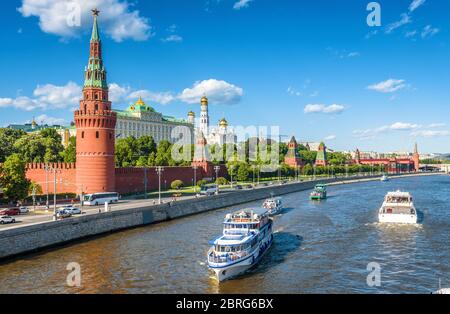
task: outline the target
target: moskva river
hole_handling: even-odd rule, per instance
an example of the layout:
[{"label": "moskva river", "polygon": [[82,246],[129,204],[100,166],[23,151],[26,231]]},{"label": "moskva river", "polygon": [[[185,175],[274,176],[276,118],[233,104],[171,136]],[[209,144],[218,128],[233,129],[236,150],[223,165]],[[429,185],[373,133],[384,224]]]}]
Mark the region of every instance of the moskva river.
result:
[{"label": "moskva river", "polygon": [[[109,235],[24,257],[0,265],[0,293],[429,293],[438,289],[440,278],[443,286],[450,287],[450,176],[434,176],[398,179],[387,182],[373,182],[329,187],[329,198],[319,203],[309,202],[308,191],[283,196],[285,209],[282,215],[275,217],[274,244],[268,253],[256,267],[239,278],[219,284],[208,273],[206,262],[206,253],[209,247],[208,241],[222,232],[222,221],[225,215],[236,208],[229,208],[168,222]],[[411,192],[423,217],[417,226],[386,226],[377,223],[377,212],[386,193],[398,189]],[[81,272],[81,287],[68,287],[66,279],[70,272],[65,268],[72,262],[79,263]],[[238,207],[260,206],[262,202],[255,202]]]}]

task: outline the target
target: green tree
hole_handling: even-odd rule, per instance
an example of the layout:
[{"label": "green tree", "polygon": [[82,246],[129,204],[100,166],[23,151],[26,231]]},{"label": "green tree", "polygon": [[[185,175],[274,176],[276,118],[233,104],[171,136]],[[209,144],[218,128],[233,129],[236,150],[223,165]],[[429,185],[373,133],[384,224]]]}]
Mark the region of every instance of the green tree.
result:
[{"label": "green tree", "polygon": [[183,181],[179,180],[174,180],[176,181],[171,182],[171,189],[179,189],[183,187],[184,185]]},{"label": "green tree", "polygon": [[14,145],[15,142],[20,138],[26,134],[24,131],[20,130],[16,130],[8,128],[0,128],[0,163],[3,163],[6,159],[9,156],[16,152],[17,152],[17,150]]},{"label": "green tree", "polygon": [[298,152],[303,161],[307,164],[313,165],[315,162],[317,156],[317,152],[304,150]]},{"label": "green tree", "polygon": [[31,181],[29,186],[28,195],[33,195],[33,192],[36,195],[41,195],[43,194],[43,190],[41,185],[33,181]]},{"label": "green tree", "polygon": [[48,128],[40,131],[39,133],[26,134],[16,141],[14,147],[19,154],[23,157],[24,161],[29,162],[59,162],[63,161],[63,154],[64,148],[61,142],[62,139],[55,129]]},{"label": "green tree", "polygon": [[166,140],[163,140],[159,142],[157,149],[155,161],[156,166],[171,166],[175,165],[175,163],[171,157],[171,146],[170,142]]},{"label": "green tree", "polygon": [[115,147],[115,159],[117,167],[130,167],[135,165],[137,160],[136,154],[137,148],[137,140],[131,136],[126,138],[117,140]]},{"label": "green tree", "polygon": [[69,142],[67,147],[66,147],[62,153],[63,161],[67,163],[72,163],[76,162],[76,138],[75,136],[71,136],[69,139]]},{"label": "green tree", "polygon": [[250,171],[249,167],[247,163],[241,162],[238,167],[236,179],[239,181],[247,181],[249,177],[250,173]]},{"label": "green tree", "polygon": [[21,155],[17,154],[13,154],[7,158],[3,164],[0,169],[0,184],[3,188],[3,192],[6,198],[11,201],[17,201],[25,199],[27,196],[29,191],[30,181],[26,177],[26,163],[23,159]]}]

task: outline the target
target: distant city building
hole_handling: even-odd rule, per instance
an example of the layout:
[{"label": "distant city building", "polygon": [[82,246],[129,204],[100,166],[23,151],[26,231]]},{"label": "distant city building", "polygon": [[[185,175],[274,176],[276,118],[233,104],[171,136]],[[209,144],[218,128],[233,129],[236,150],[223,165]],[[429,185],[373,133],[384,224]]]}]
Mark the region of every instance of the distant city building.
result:
[{"label": "distant city building", "polygon": [[[156,143],[158,143],[163,140],[173,142],[177,140],[181,137],[186,140],[186,143],[193,143],[194,137],[194,125],[192,122],[192,111],[188,115],[188,120],[184,120],[162,115],[161,113],[157,112],[151,107],[145,104],[145,103],[140,97],[136,102],[124,110],[113,110],[117,113],[116,135],[116,139],[129,137],[130,136],[137,138],[144,136],[152,136]],[[172,131],[179,126],[176,133],[172,138]]]}]

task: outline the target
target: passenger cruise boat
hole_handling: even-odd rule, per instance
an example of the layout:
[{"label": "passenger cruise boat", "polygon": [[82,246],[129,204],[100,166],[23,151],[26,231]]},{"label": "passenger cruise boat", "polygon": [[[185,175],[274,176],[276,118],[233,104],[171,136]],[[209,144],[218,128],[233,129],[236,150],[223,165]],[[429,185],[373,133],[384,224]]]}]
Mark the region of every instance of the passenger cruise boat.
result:
[{"label": "passenger cruise boat", "polygon": [[389,178],[385,173],[381,178],[380,180],[383,182],[389,181]]},{"label": "passenger cruise boat", "polygon": [[263,255],[268,251],[273,241],[272,229],[273,223],[266,208],[257,208],[255,209],[244,209],[225,216],[223,235],[209,243],[213,245],[208,252],[208,266],[215,274],[216,279],[220,282],[243,273],[258,263]]},{"label": "passenger cruise boat", "polygon": [[327,198],[327,194],[326,185],[324,184],[317,184],[314,189],[312,193],[311,191],[310,198],[312,200],[320,200],[325,199]]},{"label": "passenger cruise boat", "polygon": [[272,196],[272,198],[265,200],[262,207],[265,209],[267,209],[269,213],[269,215],[275,215],[281,212],[281,211],[283,207],[281,198],[273,198]]},{"label": "passenger cruise boat", "polygon": [[384,223],[416,224],[418,219],[416,210],[414,205],[412,196],[407,192],[395,191],[397,192],[389,192],[386,196],[384,201],[379,211],[379,222]]}]

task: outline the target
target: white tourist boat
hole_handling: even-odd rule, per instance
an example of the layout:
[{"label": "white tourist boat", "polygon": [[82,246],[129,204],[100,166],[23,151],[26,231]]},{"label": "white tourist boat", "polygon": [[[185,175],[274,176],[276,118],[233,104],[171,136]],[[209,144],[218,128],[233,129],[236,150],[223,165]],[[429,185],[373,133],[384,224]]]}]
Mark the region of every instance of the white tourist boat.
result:
[{"label": "white tourist boat", "polygon": [[416,224],[418,220],[417,211],[414,205],[412,196],[407,192],[395,191],[397,192],[389,192],[386,196],[384,201],[379,211],[379,223],[389,223],[412,224]]},{"label": "white tourist boat", "polygon": [[380,180],[383,182],[389,181],[389,178],[385,173],[381,178]]},{"label": "white tourist boat", "polygon": [[210,270],[214,272],[216,279],[220,282],[241,274],[252,267],[257,264],[270,247],[273,241],[273,237],[272,230],[273,222],[267,210],[263,208],[257,208],[255,209],[244,209],[225,216],[223,234],[219,237],[209,243],[213,245],[208,252],[208,266]]},{"label": "white tourist boat", "polygon": [[272,198],[265,200],[262,207],[268,210],[270,216],[271,215],[275,215],[280,213],[283,208],[282,203],[282,199],[280,198],[273,198],[272,196]]}]

